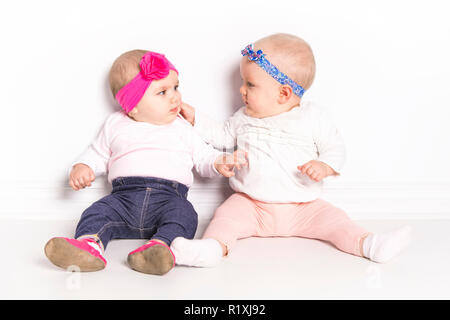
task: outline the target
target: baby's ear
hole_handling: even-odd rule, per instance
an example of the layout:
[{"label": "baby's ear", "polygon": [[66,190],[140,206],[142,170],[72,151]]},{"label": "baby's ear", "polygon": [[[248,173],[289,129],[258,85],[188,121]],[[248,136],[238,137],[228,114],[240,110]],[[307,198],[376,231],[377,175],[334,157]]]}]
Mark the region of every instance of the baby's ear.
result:
[{"label": "baby's ear", "polygon": [[138,108],[136,107],[134,107],[129,113],[128,111],[128,115],[133,118],[138,112]]},{"label": "baby's ear", "polygon": [[292,96],[293,92],[292,88],[288,85],[281,85],[279,88],[279,93],[278,102],[281,104],[283,104],[287,102]]}]

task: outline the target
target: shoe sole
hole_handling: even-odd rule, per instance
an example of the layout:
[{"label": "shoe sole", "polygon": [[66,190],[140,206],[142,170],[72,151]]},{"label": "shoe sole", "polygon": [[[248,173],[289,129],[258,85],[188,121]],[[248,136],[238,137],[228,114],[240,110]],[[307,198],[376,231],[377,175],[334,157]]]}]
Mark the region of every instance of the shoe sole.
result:
[{"label": "shoe sole", "polygon": [[47,257],[52,263],[59,267],[66,269],[70,267],[76,267],[76,270],[83,272],[99,271],[105,268],[105,264],[102,260],[79,248],[73,245],[61,238],[53,238],[48,241],[44,250]]},{"label": "shoe sole", "polygon": [[148,274],[159,275],[164,275],[173,268],[174,262],[173,256],[170,252],[165,246],[161,245],[154,245],[142,251],[132,254],[128,255],[127,261],[131,268],[137,271]]}]

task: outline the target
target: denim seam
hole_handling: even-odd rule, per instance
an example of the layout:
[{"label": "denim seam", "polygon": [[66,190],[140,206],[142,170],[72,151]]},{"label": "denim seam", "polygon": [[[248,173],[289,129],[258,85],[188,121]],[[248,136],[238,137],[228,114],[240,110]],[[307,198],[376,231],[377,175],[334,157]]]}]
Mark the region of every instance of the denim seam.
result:
[{"label": "denim seam", "polygon": [[97,231],[97,236],[100,238],[104,231],[105,232],[109,227],[122,226],[126,226],[128,225],[124,222],[109,222],[102,227],[98,233]]},{"label": "denim seam", "polygon": [[178,190],[178,186],[177,186],[173,184],[172,187],[176,193],[179,197],[182,197]]},{"label": "denim seam", "polygon": [[[129,225],[125,222],[110,222],[106,224],[105,224],[95,236],[97,237],[100,242],[101,242],[100,237],[108,228],[113,227],[121,226],[125,226],[131,229],[139,230],[140,232],[154,229],[154,227],[149,228],[145,228],[135,227],[131,225]],[[82,237],[78,237],[80,238],[84,237],[83,235]]]},{"label": "denim seam", "polygon": [[155,229],[155,227],[149,227],[147,228],[148,227],[140,228],[142,227],[137,227],[130,225],[126,225],[131,229],[139,230],[143,230],[143,231]]},{"label": "denim seam", "polygon": [[134,230],[138,230],[140,234],[140,238],[143,239],[144,239],[145,232],[152,231],[156,230],[155,229],[155,227],[142,228],[133,226],[128,226],[129,228]]},{"label": "denim seam", "polygon": [[148,204],[150,193],[151,195],[152,188],[147,187],[146,189],[146,193],[143,201],[143,205],[142,205],[140,221],[139,228],[141,231],[141,239],[143,236],[142,232],[144,225],[144,217]]}]

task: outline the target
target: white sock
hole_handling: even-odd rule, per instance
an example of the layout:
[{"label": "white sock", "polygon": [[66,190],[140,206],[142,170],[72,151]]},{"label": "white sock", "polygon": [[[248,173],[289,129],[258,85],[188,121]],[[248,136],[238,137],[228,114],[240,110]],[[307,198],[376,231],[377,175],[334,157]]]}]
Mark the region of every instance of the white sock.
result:
[{"label": "white sock", "polygon": [[213,239],[200,239],[190,240],[181,237],[177,237],[172,242],[170,247],[175,256],[176,265],[183,265],[199,267],[211,267],[215,266],[222,261],[222,248],[219,242]]},{"label": "white sock", "polygon": [[382,263],[388,262],[391,259],[399,254],[404,248],[408,246],[411,241],[411,236],[412,228],[409,226],[405,226],[392,231],[381,234],[371,234],[364,239],[363,248],[363,253],[365,257],[375,262]]}]

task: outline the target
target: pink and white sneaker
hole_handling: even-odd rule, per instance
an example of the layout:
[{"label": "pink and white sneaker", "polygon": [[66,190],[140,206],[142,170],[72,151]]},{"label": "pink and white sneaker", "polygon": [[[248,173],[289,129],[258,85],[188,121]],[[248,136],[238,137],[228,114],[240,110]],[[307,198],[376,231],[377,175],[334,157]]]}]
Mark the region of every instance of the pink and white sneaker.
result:
[{"label": "pink and white sneaker", "polygon": [[56,237],[49,240],[45,246],[45,253],[48,259],[55,265],[65,269],[71,266],[76,266],[83,272],[96,271],[104,269],[107,263],[102,254],[102,251],[96,241],[90,238],[86,238],[79,240],[70,238]]},{"label": "pink and white sneaker", "polygon": [[163,275],[172,269],[175,265],[175,257],[170,248],[165,244],[154,240],[150,240],[144,245],[129,253],[127,260],[132,269],[141,272],[149,274],[159,275]]}]

